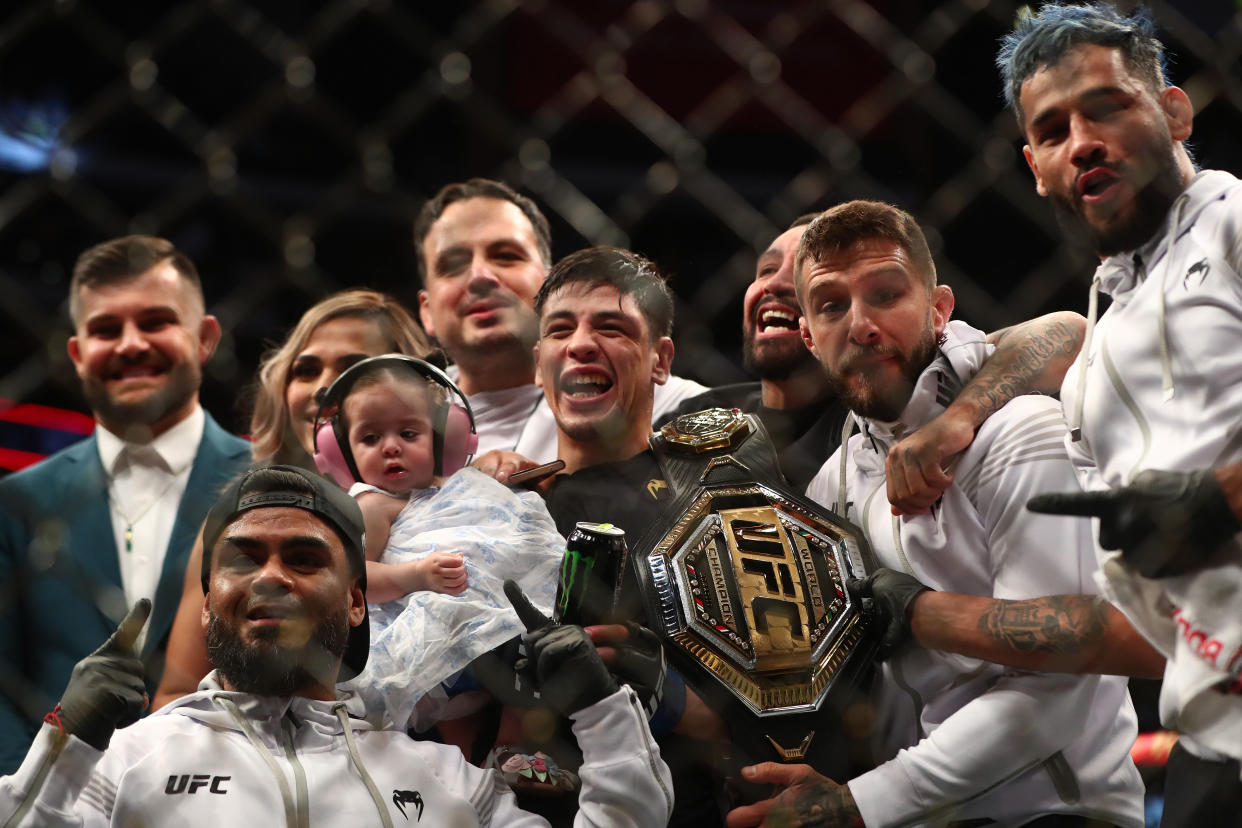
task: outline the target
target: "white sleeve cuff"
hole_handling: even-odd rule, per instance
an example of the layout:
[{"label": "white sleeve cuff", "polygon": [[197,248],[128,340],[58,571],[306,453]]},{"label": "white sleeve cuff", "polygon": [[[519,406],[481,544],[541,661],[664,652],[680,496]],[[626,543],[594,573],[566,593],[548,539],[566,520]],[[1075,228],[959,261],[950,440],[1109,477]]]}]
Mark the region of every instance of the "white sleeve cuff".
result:
[{"label": "white sleeve cuff", "polygon": [[879,826],[899,824],[910,821],[927,810],[897,757],[849,781],[848,786],[866,826]]},{"label": "white sleeve cuff", "polygon": [[22,764],[8,782],[12,794],[20,800],[35,799],[41,810],[69,814],[74,811],[78,797],[90,779],[94,768],[103,753],[74,736],[63,736],[56,726],[45,723],[39,731]]},{"label": "white sleeve cuff", "polygon": [[[631,702],[632,691],[623,684],[617,691],[601,700],[571,715],[572,729],[583,753],[584,763],[589,762],[607,763],[632,756],[635,735],[638,728],[648,729],[647,722],[638,705]],[[654,743],[655,738],[647,736]]]}]

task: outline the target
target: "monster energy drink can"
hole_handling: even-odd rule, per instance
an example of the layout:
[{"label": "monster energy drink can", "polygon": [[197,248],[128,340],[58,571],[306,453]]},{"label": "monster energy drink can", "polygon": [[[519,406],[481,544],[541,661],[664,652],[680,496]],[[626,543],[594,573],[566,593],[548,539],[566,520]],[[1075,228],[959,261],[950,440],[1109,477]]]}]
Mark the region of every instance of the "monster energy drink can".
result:
[{"label": "monster energy drink can", "polygon": [[611,612],[616,606],[625,569],[628,552],[624,530],[609,523],[578,522],[567,540],[567,548],[562,560],[554,614],[556,622],[584,625],[612,622]]}]

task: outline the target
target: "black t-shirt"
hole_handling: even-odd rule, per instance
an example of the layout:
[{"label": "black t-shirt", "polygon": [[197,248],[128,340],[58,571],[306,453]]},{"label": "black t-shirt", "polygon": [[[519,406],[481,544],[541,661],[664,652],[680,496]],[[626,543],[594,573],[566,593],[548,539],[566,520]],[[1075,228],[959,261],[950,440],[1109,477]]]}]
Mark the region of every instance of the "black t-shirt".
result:
[{"label": "black t-shirt", "polygon": [[[578,522],[610,523],[625,531],[627,544],[632,554],[640,539],[660,521],[661,514],[673,498],[653,452],[646,450],[626,460],[595,465],[567,474],[557,475],[544,497],[549,512],[562,536],[568,538]],[[621,599],[623,603],[617,610],[641,623],[645,623],[637,577],[628,566],[624,574]]]},{"label": "black t-shirt", "polygon": [[543,497],[560,533],[567,537],[579,521],[608,522],[624,529],[630,546],[654,523],[662,508],[672,497],[655,457],[649,449],[626,460],[587,467],[570,474],[557,475]]},{"label": "black t-shirt", "polygon": [[714,407],[735,408],[758,416],[767,430],[777,451],[780,469],[795,492],[804,492],[810,481],[840,444],[840,437],[848,410],[835,396],[795,409],[774,409],[763,406],[761,385],[758,381],[717,387],[682,402],[675,411],[662,421],[661,425],[679,415]]}]

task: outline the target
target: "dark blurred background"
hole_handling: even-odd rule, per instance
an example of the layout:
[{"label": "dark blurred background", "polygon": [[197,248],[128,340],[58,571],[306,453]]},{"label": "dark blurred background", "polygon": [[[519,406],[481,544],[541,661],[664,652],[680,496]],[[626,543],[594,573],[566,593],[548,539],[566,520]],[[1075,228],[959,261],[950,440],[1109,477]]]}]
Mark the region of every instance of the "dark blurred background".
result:
[{"label": "dark blurred background", "polygon": [[[1002,0],[776,2],[772,0],[496,0],[449,2],[249,0],[170,2],[8,0],[0,18],[0,398],[26,405],[0,411],[1,466],[15,467],[80,436],[91,422],[28,404],[85,411],[65,349],[67,276],[79,251],[102,240],[135,231],[167,236],[192,256],[204,277],[209,309],[222,319],[226,339],[208,369],[203,402],[226,426],[245,432],[244,392],[265,345],[280,339],[310,303],[341,287],[368,285],[417,305],[410,221],[424,200],[446,182],[479,175],[504,179],[535,198],[551,219],[556,257],[595,242],[631,246],[664,266],[679,297],[676,370],[710,385],[740,380],[740,311],[756,254],[798,214],[858,196],[891,200],[911,210],[926,227],[944,280],[958,293],[958,316],[989,330],[1056,308],[1084,310],[1091,255],[1062,241],[1049,206],[1035,192],[992,64],[997,38],[1009,29],[1023,5]],[[1196,103],[1195,151],[1202,165],[1242,172],[1242,11],[1235,0],[1151,4],[1173,58],[1170,73]]]}]

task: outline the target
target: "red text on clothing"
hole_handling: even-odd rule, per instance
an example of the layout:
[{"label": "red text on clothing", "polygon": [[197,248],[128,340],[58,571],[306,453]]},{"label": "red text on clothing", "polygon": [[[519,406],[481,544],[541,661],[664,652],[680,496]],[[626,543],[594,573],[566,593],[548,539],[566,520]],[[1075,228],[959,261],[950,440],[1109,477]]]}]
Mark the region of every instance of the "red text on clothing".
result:
[{"label": "red text on clothing", "polygon": [[1176,608],[1173,612],[1172,616],[1176,623],[1179,631],[1188,644],[1197,651],[1198,655],[1214,667],[1216,666],[1216,660],[1222,649],[1223,645],[1221,641],[1210,637],[1207,632],[1194,626],[1190,621],[1186,619],[1181,608]]}]

